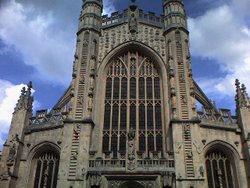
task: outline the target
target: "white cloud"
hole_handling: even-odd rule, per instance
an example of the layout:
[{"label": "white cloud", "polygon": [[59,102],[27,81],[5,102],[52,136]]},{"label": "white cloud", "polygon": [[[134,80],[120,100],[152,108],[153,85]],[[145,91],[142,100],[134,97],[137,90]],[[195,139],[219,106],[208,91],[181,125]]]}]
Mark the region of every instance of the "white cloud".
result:
[{"label": "white cloud", "polygon": [[5,137],[9,130],[10,125],[13,111],[14,111],[15,106],[20,95],[21,89],[26,86],[24,84],[14,85],[11,83],[5,80],[0,80],[0,147],[3,145]]},{"label": "white cloud", "polygon": [[218,98],[218,95],[227,96],[233,96],[235,88],[234,85],[234,80],[238,78],[247,85],[248,89],[250,89],[250,81],[248,78],[250,74],[250,30],[246,23],[250,18],[250,14],[248,9],[250,6],[250,0],[233,0],[228,4],[224,5],[208,11],[203,15],[199,17],[189,19],[189,25],[191,45],[191,49],[193,56],[203,57],[215,60],[220,64],[220,67],[223,74],[214,79],[201,78],[200,83],[207,87],[202,87],[207,92]]},{"label": "white cloud", "polygon": [[113,2],[113,0],[104,0],[103,5],[104,3],[103,15],[110,14],[110,13],[115,12],[115,8]]},{"label": "white cloud", "polygon": [[26,64],[33,66],[37,70],[39,79],[47,81],[51,81],[57,84],[67,84],[71,78],[71,71],[73,55],[75,49],[74,44],[74,38],[69,39],[66,29],[66,31],[60,29],[54,30],[52,26],[56,23],[56,21],[53,16],[53,12],[49,11],[42,14],[33,14],[36,10],[34,7],[24,7],[23,5],[11,0],[0,12],[0,38],[8,45],[13,45],[17,51],[20,51]]},{"label": "white cloud", "polygon": [[[37,72],[35,73],[35,77],[43,81],[48,81],[57,84],[67,85],[71,79],[72,62],[75,49],[75,34],[77,29],[78,15],[80,14],[81,2],[70,2],[65,0],[61,1],[54,1],[52,2],[48,0],[40,1],[26,0],[28,1],[15,0],[11,0],[0,8],[0,37],[7,46],[1,49],[1,53],[5,53],[9,48],[9,46],[14,46],[17,51],[23,56],[23,62],[28,65],[33,66]],[[104,14],[108,14],[115,11],[112,0],[104,0]]]}]

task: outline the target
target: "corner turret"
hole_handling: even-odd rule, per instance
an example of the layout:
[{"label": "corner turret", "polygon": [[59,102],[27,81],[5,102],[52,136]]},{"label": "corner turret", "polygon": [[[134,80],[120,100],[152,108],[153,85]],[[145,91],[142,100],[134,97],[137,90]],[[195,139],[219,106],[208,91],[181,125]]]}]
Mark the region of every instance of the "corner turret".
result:
[{"label": "corner turret", "polygon": [[164,20],[164,26],[165,32],[168,32],[173,29],[181,29],[187,32],[187,20],[185,11],[184,6],[183,0],[163,0],[163,4]]},{"label": "corner turret", "polygon": [[80,16],[79,29],[78,33],[84,30],[93,30],[97,32],[100,32],[102,19],[102,13],[103,5],[102,0],[83,0],[82,11]]}]

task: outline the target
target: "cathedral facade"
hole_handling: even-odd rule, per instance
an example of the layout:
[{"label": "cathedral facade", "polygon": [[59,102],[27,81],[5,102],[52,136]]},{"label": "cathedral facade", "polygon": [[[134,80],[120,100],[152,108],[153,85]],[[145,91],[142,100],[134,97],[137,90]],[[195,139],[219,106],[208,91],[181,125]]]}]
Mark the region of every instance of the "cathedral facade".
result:
[{"label": "cathedral facade", "polygon": [[[250,166],[250,102],[246,92],[246,88],[236,80],[236,117],[228,109],[217,109],[206,96],[193,79],[189,46],[189,33],[187,29],[187,20],[183,0],[163,0],[163,16],[156,16],[153,12],[145,13],[135,5],[135,0],[124,12],[115,12],[108,16],[102,16],[103,0],[83,0],[82,12],[79,21],[71,84],[51,111],[41,110],[32,115],[32,107],[33,97],[31,93],[32,83],[22,90],[14,112],[8,137],[4,145],[0,163],[0,188],[164,188],[249,188]],[[197,102],[202,106],[202,111],[197,111]]]}]

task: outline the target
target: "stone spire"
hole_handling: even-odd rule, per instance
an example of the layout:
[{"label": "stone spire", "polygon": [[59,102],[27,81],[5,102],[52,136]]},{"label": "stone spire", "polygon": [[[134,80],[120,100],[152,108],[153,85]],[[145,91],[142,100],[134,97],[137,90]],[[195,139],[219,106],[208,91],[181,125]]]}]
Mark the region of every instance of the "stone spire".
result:
[{"label": "stone spire", "polygon": [[28,111],[32,112],[32,106],[33,100],[33,96],[31,96],[32,82],[29,82],[28,86],[27,84],[27,91],[25,87],[22,88],[21,93],[21,94],[15,108],[14,112],[15,114],[18,110],[25,109]]},{"label": "stone spire", "polygon": [[239,108],[245,107],[249,107],[250,105],[250,103],[248,95],[246,91],[246,88],[244,84],[240,85],[240,83],[238,79],[237,78],[235,82],[236,90],[236,97],[235,95],[236,106],[237,110]]},{"label": "stone spire", "polygon": [[169,30],[176,29],[182,29],[185,31],[187,31],[187,19],[185,11],[184,6],[183,0],[163,0],[163,4],[164,20],[164,24],[165,32],[168,32]]}]

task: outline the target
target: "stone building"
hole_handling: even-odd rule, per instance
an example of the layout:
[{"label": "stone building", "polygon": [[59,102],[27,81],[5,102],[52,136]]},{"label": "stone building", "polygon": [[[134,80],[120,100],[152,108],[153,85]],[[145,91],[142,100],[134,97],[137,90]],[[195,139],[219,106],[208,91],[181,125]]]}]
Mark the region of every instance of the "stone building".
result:
[{"label": "stone building", "polygon": [[[0,188],[160,188],[245,188],[249,186],[250,160],[249,152],[250,138],[250,104],[245,87],[236,80],[236,116],[232,116],[230,110],[216,108],[205,95],[193,79],[189,48],[189,33],[187,29],[187,21],[183,0],[163,0],[163,15],[159,17],[152,12],[146,13],[135,5],[135,0],[124,12],[115,12],[108,16],[102,16],[103,0],[83,0],[83,5],[79,23],[71,84],[51,111],[43,110],[38,111],[32,117],[32,106],[31,83],[21,91],[20,98],[14,111],[10,131],[1,156],[0,167]],[[202,111],[198,112],[196,106],[199,102],[202,106]]]}]

